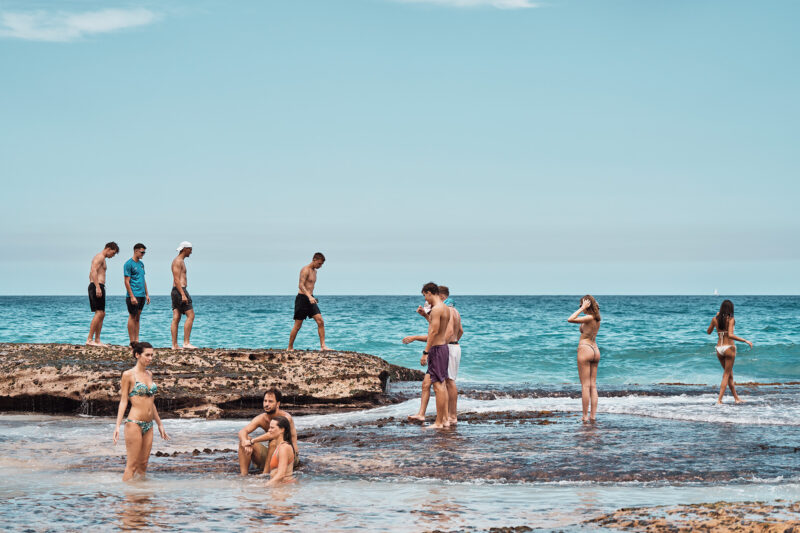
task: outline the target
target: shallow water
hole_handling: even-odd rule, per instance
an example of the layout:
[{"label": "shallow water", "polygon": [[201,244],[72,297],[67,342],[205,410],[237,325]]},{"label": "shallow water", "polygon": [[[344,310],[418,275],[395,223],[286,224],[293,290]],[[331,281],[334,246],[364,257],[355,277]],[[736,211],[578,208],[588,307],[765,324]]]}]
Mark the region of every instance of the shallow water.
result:
[{"label": "shallow water", "polygon": [[[272,529],[290,531],[368,531],[475,530],[506,526],[597,530],[585,521],[624,506],[800,498],[800,384],[799,351],[793,340],[800,332],[799,297],[736,297],[737,332],[757,344],[753,350],[741,346],[734,373],[739,386],[745,405],[715,405],[721,371],[705,328],[719,303],[719,297],[602,297],[603,323],[598,340],[602,354],[599,373],[600,415],[596,425],[582,425],[575,359],[577,328],[564,321],[579,302],[576,297],[456,297],[465,322],[458,427],[448,432],[428,431],[402,421],[419,406],[416,399],[365,411],[297,417],[302,463],[295,484],[267,490],[264,478],[237,476],[236,434],[246,420],[165,420],[170,442],[156,436],[147,480],[121,483],[125,445],[111,446],[113,420],[106,418],[0,414],[0,514],[7,529],[43,531],[142,530],[229,531]],[[327,322],[330,346],[376,354],[402,366],[417,367],[421,345],[402,346],[402,336],[424,331],[425,322],[414,313],[419,297],[323,297],[320,304]],[[291,322],[291,297],[197,297],[194,342],[204,346],[284,346]],[[83,342],[90,315],[83,297],[0,297],[0,342]],[[169,300],[158,296],[143,318],[142,337],[162,347],[169,343]],[[124,301],[110,298],[104,340],[124,344]],[[390,393],[400,398],[416,398],[419,384],[392,383]],[[317,345],[315,328],[305,326],[297,346],[311,348]]]}]

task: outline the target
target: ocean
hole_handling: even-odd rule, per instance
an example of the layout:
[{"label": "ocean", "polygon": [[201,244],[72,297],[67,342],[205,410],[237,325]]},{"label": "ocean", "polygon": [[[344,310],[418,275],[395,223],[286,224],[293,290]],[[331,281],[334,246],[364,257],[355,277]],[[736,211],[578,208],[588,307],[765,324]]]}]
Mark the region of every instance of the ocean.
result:
[{"label": "ocean", "polygon": [[[238,478],[235,454],[236,434],[245,420],[165,420],[172,441],[155,438],[148,480],[123,485],[124,445],[112,446],[113,418],[0,413],[0,495],[4,525],[13,530],[56,531],[118,528],[132,530],[241,531],[255,528],[294,531],[371,531],[474,530],[523,525],[541,529],[596,530],[585,521],[622,507],[720,501],[797,500],[800,493],[800,349],[794,341],[800,333],[800,296],[735,296],[737,334],[755,343],[752,349],[740,343],[733,373],[744,404],[715,405],[722,371],[713,350],[717,335],[704,333],[723,297],[707,296],[597,296],[603,318],[597,340],[601,353],[597,382],[600,395],[598,422],[591,426],[580,423],[580,392],[575,360],[579,328],[565,320],[580,304],[580,296],[454,296],[463,320],[458,429],[448,432],[428,432],[402,421],[419,407],[416,399],[364,411],[297,417],[303,463],[296,484],[267,490],[261,477]],[[326,322],[327,344],[333,348],[370,353],[396,364],[418,369],[422,344],[402,345],[403,336],[424,333],[427,324],[415,311],[421,296],[321,296],[319,304]],[[292,323],[293,296],[193,296],[196,315],[192,343],[204,347],[285,348]],[[0,342],[85,343],[91,317],[86,296],[76,297],[0,297]],[[158,347],[169,345],[170,297],[156,295],[143,314],[140,337]],[[127,344],[125,303],[122,297],[109,297],[102,340],[115,344]],[[307,321],[295,344],[299,349],[319,347],[315,323]],[[393,382],[389,393],[412,398],[419,384]]]}]

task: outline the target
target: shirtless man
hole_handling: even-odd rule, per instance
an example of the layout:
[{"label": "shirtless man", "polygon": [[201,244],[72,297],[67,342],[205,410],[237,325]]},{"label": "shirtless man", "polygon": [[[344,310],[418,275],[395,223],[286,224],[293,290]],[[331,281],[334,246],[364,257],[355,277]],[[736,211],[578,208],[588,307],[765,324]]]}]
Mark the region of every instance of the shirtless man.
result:
[{"label": "shirtless man", "polygon": [[[455,382],[460,364],[461,350],[459,343],[463,331],[460,314],[455,308],[449,297],[449,288],[443,285],[439,285],[439,292],[450,312],[450,320],[447,327],[446,337],[448,344],[449,359],[448,364],[448,376],[445,382],[448,394],[448,406],[449,422],[454,425],[457,421],[457,403],[458,391]],[[426,372],[422,385],[421,400],[420,408],[417,414],[408,416],[408,420],[424,422],[430,395],[431,378]],[[427,342],[427,334],[417,336],[408,336],[403,339],[404,345],[415,341]],[[428,321],[430,321],[429,315],[421,305],[416,311]]]},{"label": "shirtless man", "polygon": [[[263,408],[265,412],[252,419],[250,423],[238,432],[239,442],[238,453],[240,469],[240,475],[247,476],[251,462],[261,469],[264,474],[268,474],[271,457],[274,450],[274,444],[271,440],[267,446],[260,443],[267,440],[266,435],[272,418],[278,416],[286,417],[291,426],[291,444],[294,449],[295,455],[294,468],[298,466],[299,460],[296,429],[291,415],[280,409],[280,402],[282,398],[281,392],[273,387],[265,392],[263,400]],[[266,433],[254,438],[248,436],[259,427]]]},{"label": "shirtless man", "polygon": [[194,318],[194,314],[192,300],[187,290],[187,272],[185,261],[192,253],[192,247],[191,243],[187,241],[182,241],[177,249],[178,253],[177,257],[173,261],[171,267],[173,278],[173,287],[171,293],[173,316],[171,327],[172,349],[178,349],[177,336],[180,319],[182,314],[186,314],[186,320],[184,326],[184,335],[182,348],[187,349],[195,349],[196,347],[190,344],[190,337]]},{"label": "shirtless man", "polygon": [[311,318],[315,320],[318,326],[318,332],[322,351],[330,350],[325,343],[325,337],[324,322],[317,304],[317,300],[313,297],[313,292],[317,278],[317,270],[322,267],[325,261],[325,257],[322,253],[318,252],[313,255],[312,262],[303,267],[300,272],[299,283],[299,292],[296,297],[295,301],[294,318],[294,325],[291,331],[289,343],[287,350],[290,351],[294,350],[293,346],[296,337],[303,323],[306,318]]},{"label": "shirtless man", "polygon": [[88,292],[90,309],[95,313],[90,325],[90,331],[85,345],[96,346],[109,346],[100,341],[100,337],[105,314],[105,300],[106,294],[105,283],[107,267],[106,260],[114,257],[119,251],[118,245],[113,241],[106,244],[103,250],[94,256],[90,267]]},{"label": "shirtless man", "polygon": [[449,353],[446,335],[450,317],[449,309],[445,306],[439,292],[439,286],[432,282],[423,285],[422,293],[426,301],[431,307],[429,326],[426,338],[426,346],[420,361],[421,365],[428,367],[427,373],[433,386],[436,398],[436,419],[434,424],[426,427],[438,429],[450,426],[450,418],[448,414],[448,394],[445,382],[448,376]]}]

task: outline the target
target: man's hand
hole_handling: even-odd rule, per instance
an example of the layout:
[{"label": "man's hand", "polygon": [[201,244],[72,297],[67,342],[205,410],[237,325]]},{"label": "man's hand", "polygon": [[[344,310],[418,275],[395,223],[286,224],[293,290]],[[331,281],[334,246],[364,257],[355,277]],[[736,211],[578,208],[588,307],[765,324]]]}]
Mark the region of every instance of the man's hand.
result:
[{"label": "man's hand", "polygon": [[414,337],[412,336],[407,336],[402,339],[402,343],[404,344],[408,344],[414,341]]},{"label": "man's hand", "polygon": [[317,304],[317,299],[312,296],[308,298],[310,299],[309,300],[310,304]]},{"label": "man's hand", "polygon": [[131,296],[131,302],[133,305],[137,305],[138,303],[138,301],[136,297],[135,296]]},{"label": "man's hand", "polygon": [[428,362],[428,356],[425,354],[423,354],[420,360],[421,367],[422,366],[427,366]]},{"label": "man's hand", "polygon": [[424,310],[423,306],[418,306],[417,311],[417,313],[424,317],[427,315]]},{"label": "man's hand", "polygon": [[102,291],[100,287],[98,285],[96,288],[96,296],[99,297],[97,298],[102,297]]},{"label": "man's hand", "polygon": [[188,299],[184,292],[181,299],[183,303],[188,303]]},{"label": "man's hand", "polygon": [[146,297],[146,304],[150,305],[151,300],[148,294]]}]

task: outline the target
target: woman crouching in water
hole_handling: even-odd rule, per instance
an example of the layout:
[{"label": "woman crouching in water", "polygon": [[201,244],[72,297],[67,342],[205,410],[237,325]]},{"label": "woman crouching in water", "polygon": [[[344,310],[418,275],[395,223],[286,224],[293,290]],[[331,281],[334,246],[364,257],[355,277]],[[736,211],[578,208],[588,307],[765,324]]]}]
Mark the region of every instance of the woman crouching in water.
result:
[{"label": "woman crouching in water", "polygon": [[711,334],[716,328],[718,335],[718,340],[715,348],[718,359],[723,369],[723,375],[717,404],[722,404],[725,389],[729,387],[736,403],[743,403],[736,392],[732,371],[736,354],[736,347],[734,341],[745,342],[752,348],[753,343],[734,334],[734,304],[729,300],[723,300],[719,312],[712,320],[707,330],[707,334]]},{"label": "woman crouching in water", "polygon": [[[596,339],[601,319],[597,302],[591,295],[587,295],[582,298],[580,308],[567,319],[568,322],[581,324],[580,329],[580,337],[577,352],[577,363],[579,376],[582,388],[582,419],[585,423],[590,420],[595,421],[597,412],[598,398],[596,383],[598,365],[600,358],[600,353],[596,343]],[[588,410],[591,403],[591,418],[588,417]],[[583,312],[585,316],[578,316]]]},{"label": "woman crouching in water", "polygon": [[276,416],[270,420],[269,429],[265,436],[271,441],[269,447],[271,451],[267,459],[268,466],[264,472],[269,471],[271,479],[266,486],[274,486],[282,482],[294,481],[293,473],[295,454],[294,449],[291,443],[291,426],[287,418],[280,416]]},{"label": "woman crouching in water", "polygon": [[157,387],[153,382],[152,374],[146,369],[153,359],[154,351],[152,345],[146,342],[131,342],[133,354],[137,361],[136,366],[122,373],[121,395],[113,440],[115,445],[119,437],[119,429],[129,402],[131,407],[128,417],[124,419],[125,425],[125,439],[127,455],[127,463],[122,479],[127,482],[136,475],[145,476],[153,439],[153,421],[155,421],[162,438],[169,441],[154,403],[154,397],[157,392]]}]

